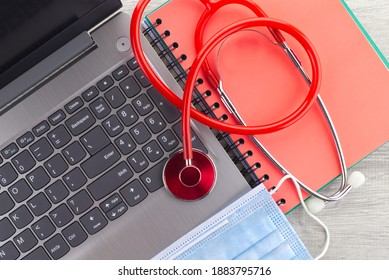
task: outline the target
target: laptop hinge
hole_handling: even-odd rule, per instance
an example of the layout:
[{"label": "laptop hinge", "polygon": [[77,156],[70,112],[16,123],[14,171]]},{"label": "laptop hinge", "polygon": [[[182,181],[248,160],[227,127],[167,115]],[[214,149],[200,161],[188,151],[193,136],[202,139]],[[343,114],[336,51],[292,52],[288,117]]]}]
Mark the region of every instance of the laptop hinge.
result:
[{"label": "laptop hinge", "polygon": [[68,43],[49,56],[0,90],[0,115],[22,99],[29,95],[33,91],[73,62],[88,52],[96,46],[95,42],[91,37],[88,32],[83,32]]}]

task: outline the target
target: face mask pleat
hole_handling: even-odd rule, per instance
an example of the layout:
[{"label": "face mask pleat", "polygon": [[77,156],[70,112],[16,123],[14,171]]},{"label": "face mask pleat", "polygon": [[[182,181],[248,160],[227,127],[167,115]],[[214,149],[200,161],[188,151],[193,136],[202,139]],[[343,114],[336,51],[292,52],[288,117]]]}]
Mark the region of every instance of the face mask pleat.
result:
[{"label": "face mask pleat", "polygon": [[[285,247],[285,251],[283,253],[282,259],[289,259],[294,257],[294,253],[282,237],[278,231],[274,231],[263,239],[259,240],[256,244],[246,249],[247,250],[234,259],[241,260],[245,260],[266,259],[266,255],[272,256],[273,252],[277,252],[277,248],[281,247]],[[280,259],[277,254],[273,259]],[[284,246],[285,243],[288,246]]]},{"label": "face mask pleat", "polygon": [[244,217],[244,214],[235,217],[224,227],[215,232],[204,240],[202,240],[201,248],[197,248],[195,252],[185,259],[232,259],[243,252],[250,247],[257,243],[273,232],[276,228],[267,215],[266,211],[263,209],[259,209],[249,216]]},{"label": "face mask pleat", "polygon": [[284,242],[267,254],[260,257],[259,259],[262,260],[289,260],[293,258],[294,258],[295,255],[293,251],[289,245],[285,242]]},{"label": "face mask pleat", "polygon": [[224,260],[239,259],[243,260],[274,259],[280,260],[299,259],[312,259],[306,248],[271,196],[266,189],[264,185],[260,185],[202,224],[197,227],[160,253],[153,259],[210,260]]}]

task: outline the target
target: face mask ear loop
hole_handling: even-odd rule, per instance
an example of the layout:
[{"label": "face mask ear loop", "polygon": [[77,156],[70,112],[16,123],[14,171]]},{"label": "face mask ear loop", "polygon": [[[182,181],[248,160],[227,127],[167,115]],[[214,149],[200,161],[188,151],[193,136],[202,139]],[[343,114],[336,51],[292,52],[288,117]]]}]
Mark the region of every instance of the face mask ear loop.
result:
[{"label": "face mask ear loop", "polygon": [[286,174],[279,182],[275,188],[270,191],[271,195],[275,194],[281,187],[286,180],[291,180],[296,188],[297,193],[301,203],[303,207],[307,214],[321,226],[322,226],[324,230],[326,235],[326,239],[324,247],[322,251],[315,259],[316,260],[320,260],[327,252],[329,247],[330,241],[330,233],[327,226],[320,219],[310,212],[305,203],[302,194],[300,186],[297,181],[293,176],[287,175]]}]

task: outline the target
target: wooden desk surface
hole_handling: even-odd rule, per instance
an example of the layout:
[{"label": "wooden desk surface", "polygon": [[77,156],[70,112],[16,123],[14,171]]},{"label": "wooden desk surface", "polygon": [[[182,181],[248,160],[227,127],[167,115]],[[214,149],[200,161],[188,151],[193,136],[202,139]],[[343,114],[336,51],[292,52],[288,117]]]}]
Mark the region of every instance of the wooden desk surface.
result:
[{"label": "wooden desk surface", "polygon": [[[354,190],[342,201],[328,205],[318,216],[322,219],[329,228],[331,235],[331,241],[329,250],[324,259],[389,259],[389,142],[362,161],[352,169],[363,172],[367,178],[366,184],[360,188]],[[389,60],[389,0],[345,0],[349,5],[370,35],[384,54]],[[319,254],[324,243],[324,234],[321,228],[312,221],[300,207],[287,216],[290,221],[313,256]],[[133,0],[124,0],[124,10],[131,13],[137,1]],[[150,5],[149,12],[166,1],[162,0],[154,0]],[[335,181],[333,186],[337,186]]]}]

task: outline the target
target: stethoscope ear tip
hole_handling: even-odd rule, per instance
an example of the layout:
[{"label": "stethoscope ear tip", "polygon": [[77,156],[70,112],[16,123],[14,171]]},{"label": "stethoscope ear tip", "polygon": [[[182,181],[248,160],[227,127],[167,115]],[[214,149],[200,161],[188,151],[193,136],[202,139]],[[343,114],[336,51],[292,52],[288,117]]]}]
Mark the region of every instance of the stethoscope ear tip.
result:
[{"label": "stethoscope ear tip", "polygon": [[353,189],[358,188],[363,185],[366,181],[366,178],[364,174],[358,171],[355,171],[351,173],[348,179],[348,184],[352,186]]},{"label": "stethoscope ear tip", "polygon": [[306,205],[310,213],[315,214],[319,213],[320,212],[325,208],[326,204],[324,200],[315,197],[311,197],[306,203]]},{"label": "stethoscope ear tip", "polygon": [[[350,175],[347,182],[348,189],[354,189],[358,188],[364,184],[366,180],[366,178],[364,174],[358,171],[353,171]],[[308,209],[312,214],[316,214],[320,212],[325,208],[326,202],[323,200],[316,197],[311,197],[306,203],[306,205]]]}]

